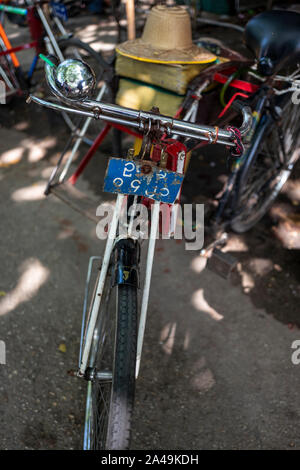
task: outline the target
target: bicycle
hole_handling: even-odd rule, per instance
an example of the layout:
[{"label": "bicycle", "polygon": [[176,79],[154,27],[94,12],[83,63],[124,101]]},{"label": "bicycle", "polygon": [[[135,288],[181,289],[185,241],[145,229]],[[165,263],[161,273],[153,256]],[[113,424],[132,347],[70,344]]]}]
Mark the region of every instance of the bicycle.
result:
[{"label": "bicycle", "polygon": [[[220,72],[228,72],[228,64],[217,65],[201,75],[201,88],[197,79],[192,85],[186,99],[190,104],[183,120],[160,115],[157,109],[147,112],[134,110],[86,98],[93,87],[92,74],[88,66],[80,62],[64,62],[59,65],[50,62],[45,66],[47,81],[53,93],[64,105],[49,102],[33,96],[29,100],[49,108],[103,120],[108,123],[126,126],[144,135],[141,152],[134,157],[130,151],[127,159],[119,159],[121,170],[116,170],[115,159],[109,164],[105,186],[106,190],[118,194],[99,275],[89,308],[85,295],[80,353],[78,369],[74,375],[88,380],[84,442],[84,449],[125,449],[129,447],[131,417],[134,398],[134,384],[139,371],[149,295],[156,234],[159,224],[160,203],[177,204],[181,183],[186,169],[182,158],[186,161],[188,151],[202,145],[219,143],[231,148],[230,157],[233,161],[229,178],[213,219],[213,227],[221,222],[221,227],[231,225],[234,230],[243,231],[252,226],[269,206],[291,172],[299,156],[298,144],[299,140],[299,110],[295,106],[290,113],[285,112],[285,105],[290,106],[291,93],[299,90],[299,77],[296,71],[286,76],[277,74],[282,65],[279,59],[274,65],[262,57],[260,61],[259,71],[247,68],[247,74],[264,83],[262,87],[236,78],[236,69],[228,76]],[[210,75],[217,82],[249,91],[243,102],[235,100],[237,93],[233,94],[224,108],[225,112],[233,107],[243,112],[243,122],[240,129],[231,126],[226,129],[214,126],[196,124],[199,99]],[[137,302],[140,274],[139,264],[141,247],[138,239],[131,235],[131,222],[136,215],[136,205],[139,200],[146,204],[152,201],[151,226],[140,315],[138,320]],[[264,161],[261,157],[260,178],[254,177],[246,184],[256,163],[261,144],[268,141],[272,132],[278,133],[280,147]],[[61,79],[70,65],[77,69],[79,76],[84,77],[84,91],[79,93],[76,82],[69,83]],[[266,32],[266,24],[275,28],[277,12],[259,15],[259,30]],[[126,202],[125,235],[118,234],[118,226],[124,206]],[[166,183],[155,194],[154,187],[161,175]],[[131,184],[124,184],[124,172],[130,164],[131,169],[129,180]],[[170,194],[175,177],[178,185],[170,200],[165,198],[166,193]],[[249,42],[260,45],[261,38],[256,33]],[[293,14],[285,16],[286,21],[296,21]],[[109,315],[111,304],[115,307],[116,315]],[[88,288],[93,259],[91,260],[87,280]],[[251,21],[248,31],[254,33]],[[288,122],[278,118],[284,114]],[[136,180],[141,183],[137,186],[132,184]],[[264,22],[265,28],[261,28],[260,20]],[[143,181],[149,181],[141,190]],[[261,194],[255,194],[259,185]],[[170,161],[165,157],[172,155]],[[266,45],[266,33],[263,39]],[[244,61],[243,65],[252,63]],[[242,142],[244,136],[245,150]]]},{"label": "bicycle", "polygon": [[[213,137],[213,141],[235,149],[238,131],[197,125],[160,115],[156,109],[151,112],[140,112],[117,106],[87,99],[87,95],[93,84],[93,77],[87,65],[78,61],[66,61],[57,66],[45,64],[47,81],[53,93],[70,107],[55,104],[32,96],[33,101],[53,109],[62,110],[101,119],[107,122],[115,122],[138,129],[144,133],[143,146],[139,156],[134,159],[117,160],[122,167],[121,173],[116,174],[114,165],[116,160],[112,158],[106,179],[106,189],[118,194],[101,267],[90,308],[84,314],[79,370],[74,374],[88,380],[87,404],[84,448],[124,449],[128,447],[134,392],[134,384],[139,372],[151,277],[156,235],[159,222],[160,202],[171,204],[175,203],[183,178],[183,170],[187,149],[175,139],[170,138],[172,134],[207,141],[209,135]],[[137,291],[139,283],[140,242],[134,237],[130,236],[130,222],[126,236],[118,234],[117,227],[127,195],[127,203],[131,220],[135,217],[135,206],[140,196],[154,201],[153,205],[146,271],[139,322],[139,332],[137,336]],[[63,79],[58,86],[58,76],[67,76],[68,67],[73,67],[84,80],[84,87],[79,91],[74,84]],[[176,146],[177,171],[168,170],[168,166],[165,156]],[[245,134],[250,126],[251,113],[248,107],[242,107],[244,122],[240,129],[241,135]],[[129,185],[125,191],[120,184],[116,184],[116,179],[121,179],[129,164],[132,166]],[[155,153],[160,162],[160,166],[152,160],[150,148],[155,145]],[[143,190],[131,184],[137,180],[147,185]],[[154,193],[159,180],[163,181],[159,191],[149,197],[149,191]],[[116,325],[112,312],[116,309]],[[149,174],[153,175],[150,182]]]},{"label": "bicycle", "polygon": [[[55,54],[62,62],[65,58],[70,57],[81,59],[90,64],[96,74],[98,84],[100,84],[107,65],[100,53],[96,52],[93,48],[76,38],[66,31],[64,24],[67,22],[69,13],[73,6],[77,5],[77,0],[71,0],[66,4],[61,2],[33,0],[25,0],[25,4],[0,4],[0,77],[6,85],[5,95],[6,99],[15,95],[21,96],[27,93],[31,90],[34,84],[34,76],[37,70],[40,59],[40,54]],[[29,28],[31,39],[30,43],[25,43],[12,47],[4,28],[4,14],[8,14],[24,20],[22,24]],[[36,51],[28,71],[24,72],[16,54],[22,51],[31,49]],[[75,125],[65,113],[63,117],[70,130],[74,130]],[[35,81],[39,83],[39,76]]]}]

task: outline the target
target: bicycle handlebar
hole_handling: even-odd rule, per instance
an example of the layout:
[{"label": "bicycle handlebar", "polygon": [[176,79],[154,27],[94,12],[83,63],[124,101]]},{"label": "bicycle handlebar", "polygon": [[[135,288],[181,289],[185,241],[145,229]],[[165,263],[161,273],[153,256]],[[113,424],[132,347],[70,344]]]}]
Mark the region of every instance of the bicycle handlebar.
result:
[{"label": "bicycle handlebar", "polygon": [[58,97],[61,101],[71,107],[64,106],[48,102],[34,96],[29,97],[28,102],[32,101],[49,108],[72,113],[103,120],[109,123],[114,123],[132,127],[143,133],[148,133],[153,129],[169,135],[176,135],[191,138],[197,140],[203,140],[209,143],[218,143],[232,147],[236,147],[237,132],[242,136],[250,130],[252,119],[252,115],[251,108],[247,106],[241,106],[241,110],[243,117],[243,122],[240,128],[235,133],[233,128],[223,129],[215,127],[196,124],[162,115],[153,111],[138,111],[113,104],[109,104],[94,100],[69,98],[58,88],[55,73],[56,68],[49,60],[45,65],[46,78],[49,86],[54,95]]}]

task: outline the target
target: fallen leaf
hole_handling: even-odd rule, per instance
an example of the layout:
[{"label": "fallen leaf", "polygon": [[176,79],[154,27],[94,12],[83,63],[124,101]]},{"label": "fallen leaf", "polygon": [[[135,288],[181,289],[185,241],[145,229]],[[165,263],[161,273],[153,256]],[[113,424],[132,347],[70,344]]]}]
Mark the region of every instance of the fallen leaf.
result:
[{"label": "fallen leaf", "polygon": [[58,348],[59,351],[63,353],[66,353],[66,349],[67,349],[65,344],[63,343],[61,343]]}]

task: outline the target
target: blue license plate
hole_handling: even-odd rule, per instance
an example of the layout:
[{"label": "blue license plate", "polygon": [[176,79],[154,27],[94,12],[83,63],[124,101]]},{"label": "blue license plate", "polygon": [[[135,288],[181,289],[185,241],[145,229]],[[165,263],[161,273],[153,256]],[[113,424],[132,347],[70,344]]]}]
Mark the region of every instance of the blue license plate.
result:
[{"label": "blue license plate", "polygon": [[120,193],[130,195],[144,196],[151,199],[171,204],[175,203],[183,180],[183,175],[177,173],[169,170],[162,169],[156,166],[152,166],[150,162],[145,162],[135,161],[117,158],[110,158],[104,182],[104,191],[114,193]]},{"label": "blue license plate", "polygon": [[65,22],[68,20],[68,15],[66,6],[62,3],[52,1],[51,4],[53,15],[57,17]]}]

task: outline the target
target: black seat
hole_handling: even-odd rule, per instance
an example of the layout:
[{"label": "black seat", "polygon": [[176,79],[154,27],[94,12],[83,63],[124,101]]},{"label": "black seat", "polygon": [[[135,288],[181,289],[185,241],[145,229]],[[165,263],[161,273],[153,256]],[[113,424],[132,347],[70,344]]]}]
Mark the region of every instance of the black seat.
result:
[{"label": "black seat", "polygon": [[296,60],[300,58],[300,14],[295,12],[282,10],[272,10],[260,14],[254,17],[247,23],[245,31],[245,40],[246,44],[255,55],[258,60],[258,71],[264,75],[271,75],[279,71],[284,66],[295,64]]}]

